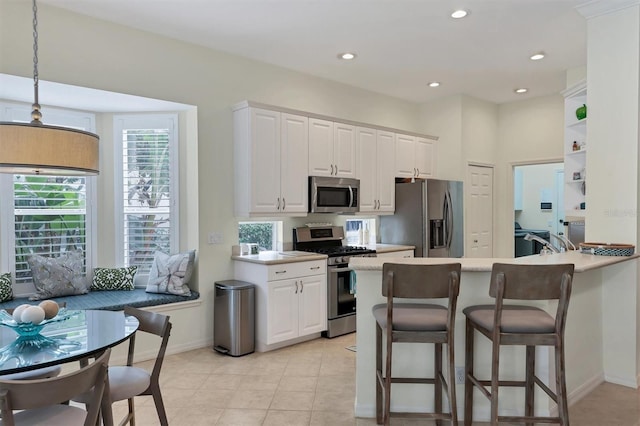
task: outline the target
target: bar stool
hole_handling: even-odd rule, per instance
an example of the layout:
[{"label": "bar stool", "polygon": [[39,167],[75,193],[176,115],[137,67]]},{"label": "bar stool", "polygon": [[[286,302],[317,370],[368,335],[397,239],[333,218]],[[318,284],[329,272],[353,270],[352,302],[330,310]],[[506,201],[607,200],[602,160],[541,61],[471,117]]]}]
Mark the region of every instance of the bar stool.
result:
[{"label": "bar stool", "polygon": [[[457,414],[455,390],[454,335],[455,316],[461,267],[460,263],[425,265],[383,263],[382,295],[387,298],[387,303],[375,305],[372,309],[376,322],[376,411],[377,423],[388,425],[391,417],[418,417],[436,419],[437,424],[441,425],[441,419],[447,419],[457,426]],[[392,342],[415,343],[434,343],[434,377],[422,378],[392,377]],[[403,413],[390,411],[391,383],[434,384],[434,413]],[[441,298],[448,298],[448,306],[418,303],[395,303],[394,298],[422,299]],[[448,386],[442,371],[442,346],[447,343]],[[442,413],[442,391],[443,387],[447,392],[451,413]],[[386,338],[386,361],[384,375],[382,369],[382,338],[384,329]]]},{"label": "bar stool", "polygon": [[[520,265],[495,263],[492,268],[489,295],[495,298],[495,305],[470,306],[462,310],[466,317],[465,404],[464,426],[472,425],[473,397],[473,389],[475,385],[491,402],[491,425],[495,426],[500,422],[525,422],[528,426],[539,422],[569,425],[565,377],[564,338],[565,325],[574,269],[574,264],[544,265]],[[526,369],[524,381],[499,380],[500,345],[526,345]],[[516,386],[525,388],[525,416],[498,416],[498,392],[499,386]],[[474,374],[474,329],[492,341],[491,380],[478,380]],[[555,376],[556,388],[554,392],[535,375],[535,346],[553,346],[555,353]],[[558,405],[558,417],[534,417],[534,387],[535,383]],[[537,307],[516,305],[503,305],[504,299],[530,300],[559,300],[555,318]]]}]

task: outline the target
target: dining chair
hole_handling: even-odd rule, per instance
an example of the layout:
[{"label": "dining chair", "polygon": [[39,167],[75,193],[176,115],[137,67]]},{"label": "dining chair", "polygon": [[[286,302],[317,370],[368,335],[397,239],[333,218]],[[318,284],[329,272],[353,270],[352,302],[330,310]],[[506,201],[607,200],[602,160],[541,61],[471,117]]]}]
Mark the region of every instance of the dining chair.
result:
[{"label": "dining chair", "polygon": [[[422,417],[436,420],[436,425],[440,426],[442,419],[449,420],[452,425],[458,425],[455,387],[454,344],[455,314],[459,288],[461,263],[423,265],[383,263],[382,295],[387,298],[386,303],[375,305],[372,309],[376,324],[376,418],[378,424],[390,425],[390,417]],[[431,377],[401,377],[392,375],[392,343],[415,344],[433,344],[434,350],[433,360],[434,372]],[[391,412],[391,388],[393,383],[416,384],[426,384],[434,386],[433,412],[409,413]],[[446,305],[427,303],[410,303],[394,301],[394,298],[415,299],[445,299]],[[449,403],[449,414],[442,411],[442,388],[446,390]],[[443,370],[443,343],[447,346],[446,365],[448,373],[446,379]],[[383,334],[386,338],[386,364],[383,372]],[[423,366],[416,366],[416,370],[421,370]]]},{"label": "dining chair", "polygon": [[[465,392],[465,426],[471,426],[473,421],[473,391],[475,386],[490,402],[490,421],[492,426],[497,426],[499,422],[522,422],[529,426],[539,423],[557,423],[568,426],[569,420],[565,374],[564,333],[574,270],[574,264],[540,265],[524,265],[495,263],[492,268],[489,295],[495,299],[495,304],[468,306],[462,311],[466,315]],[[525,380],[499,380],[501,345],[525,345]],[[501,386],[524,387],[524,415],[499,415],[499,390]],[[476,330],[491,341],[491,356],[490,379],[479,379],[474,370],[474,339]],[[536,346],[549,346],[553,348],[555,376],[551,381],[555,384],[552,389],[535,374]],[[536,384],[557,404],[558,416],[534,416],[534,396]],[[534,301],[558,301],[554,316],[539,307],[517,304],[504,304],[506,299]]]},{"label": "dining chair", "polygon": [[[0,412],[3,426],[26,425],[30,426],[59,425],[72,426],[76,425],[93,426],[97,423],[99,411],[112,408],[102,404],[107,374],[109,356],[111,351],[107,349],[102,355],[89,365],[66,375],[52,378],[31,380],[0,380]],[[91,397],[87,410],[77,407],[63,404],[79,393],[86,393]],[[15,413],[14,410],[23,410]]]},{"label": "dining chair", "polygon": [[[125,305],[124,314],[138,318],[139,325],[137,330],[157,336],[161,338],[160,345],[151,373],[141,368],[133,366],[134,361],[135,343],[136,333],[130,336],[126,366],[110,366],[108,374],[109,386],[109,395],[112,403],[124,400],[128,400],[128,413],[119,424],[123,425],[128,424],[135,425],[134,396],[152,396],[154,400],[161,426],[168,425],[166,413],[160,389],[159,377],[165,354],[172,325],[169,320],[169,316],[143,310]],[[85,395],[72,399],[77,402],[88,403]]]}]

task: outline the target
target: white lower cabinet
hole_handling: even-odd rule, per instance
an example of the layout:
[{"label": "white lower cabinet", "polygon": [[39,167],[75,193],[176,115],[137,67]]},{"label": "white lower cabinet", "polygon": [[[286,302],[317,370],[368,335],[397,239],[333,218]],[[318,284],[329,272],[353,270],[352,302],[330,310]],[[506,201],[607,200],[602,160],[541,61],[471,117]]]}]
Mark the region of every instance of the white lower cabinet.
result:
[{"label": "white lower cabinet", "polygon": [[275,265],[266,265],[235,261],[235,278],[252,283],[256,286],[256,348],[259,352],[278,348],[314,337],[327,329],[327,287],[326,260],[290,263]]}]

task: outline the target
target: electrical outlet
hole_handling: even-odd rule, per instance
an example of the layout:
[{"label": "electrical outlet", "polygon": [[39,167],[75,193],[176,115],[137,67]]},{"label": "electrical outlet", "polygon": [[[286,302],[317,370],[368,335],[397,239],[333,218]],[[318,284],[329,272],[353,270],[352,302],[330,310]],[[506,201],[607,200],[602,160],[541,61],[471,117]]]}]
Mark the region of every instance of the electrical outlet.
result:
[{"label": "electrical outlet", "polygon": [[220,232],[213,231],[208,234],[208,244],[221,244],[223,241],[223,236],[221,232]]},{"label": "electrical outlet", "polygon": [[457,366],[455,368],[455,380],[456,384],[464,384],[465,380],[465,367]]}]

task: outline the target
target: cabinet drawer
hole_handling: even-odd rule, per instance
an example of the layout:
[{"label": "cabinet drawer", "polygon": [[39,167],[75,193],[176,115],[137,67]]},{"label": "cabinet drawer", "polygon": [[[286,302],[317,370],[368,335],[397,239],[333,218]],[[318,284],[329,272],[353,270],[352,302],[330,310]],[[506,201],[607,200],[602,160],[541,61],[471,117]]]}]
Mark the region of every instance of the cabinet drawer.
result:
[{"label": "cabinet drawer", "polygon": [[298,262],[275,265],[268,266],[268,281],[287,279],[322,274],[326,274],[326,260],[316,260],[318,261]]}]

